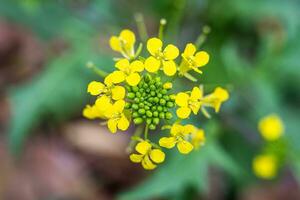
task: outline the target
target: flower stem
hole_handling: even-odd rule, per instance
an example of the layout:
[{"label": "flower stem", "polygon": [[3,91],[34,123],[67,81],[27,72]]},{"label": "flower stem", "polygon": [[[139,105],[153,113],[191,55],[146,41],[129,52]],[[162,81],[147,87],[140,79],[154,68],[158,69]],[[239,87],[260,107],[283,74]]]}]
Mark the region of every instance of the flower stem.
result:
[{"label": "flower stem", "polygon": [[162,18],[160,21],[159,32],[158,31],[158,36],[160,40],[163,40],[164,30],[164,28],[167,22],[166,19]]},{"label": "flower stem", "polygon": [[148,124],[147,124],[144,131],[144,137],[146,141],[148,139],[149,125]]},{"label": "flower stem", "polygon": [[94,63],[92,62],[88,62],[86,65],[87,68],[91,69],[97,74],[101,77],[104,78],[108,75],[108,73],[96,67]]},{"label": "flower stem", "polygon": [[131,138],[131,140],[128,147],[127,147],[126,151],[129,153],[131,153],[133,150],[133,148],[136,143],[139,139],[141,135],[143,132],[143,126],[138,126],[135,131]]},{"label": "flower stem", "polygon": [[206,40],[207,39],[207,35],[209,34],[211,30],[209,26],[207,26],[207,25],[203,27],[202,32],[198,37],[195,43],[196,48],[199,49],[203,44]]},{"label": "flower stem", "polygon": [[148,37],[148,36],[145,24],[143,15],[140,13],[136,13],[134,17],[135,17],[135,22],[136,20],[137,27],[140,37],[143,42],[147,42],[146,41]]}]

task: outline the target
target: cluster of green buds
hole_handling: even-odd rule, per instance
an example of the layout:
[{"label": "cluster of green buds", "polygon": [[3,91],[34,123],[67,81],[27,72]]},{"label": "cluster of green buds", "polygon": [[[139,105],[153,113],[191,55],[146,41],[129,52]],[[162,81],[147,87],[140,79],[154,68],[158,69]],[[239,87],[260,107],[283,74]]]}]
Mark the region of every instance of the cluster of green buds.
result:
[{"label": "cluster of green buds", "polygon": [[137,86],[128,86],[127,89],[128,92],[127,95],[128,100],[125,107],[128,109],[131,109],[132,116],[134,124],[138,125],[144,123],[146,123],[150,130],[155,130],[159,124],[161,120],[171,120],[173,116],[171,110],[175,105],[174,100],[175,102],[174,95],[168,94],[170,89],[169,85],[172,83],[163,83],[159,77],[153,78],[147,73],[142,79]]},{"label": "cluster of green buds", "polygon": [[[200,84],[196,84],[197,80],[194,75],[202,74],[201,68],[205,66],[209,61],[209,54],[205,51],[198,51],[199,46],[203,41],[203,34],[196,44],[188,43],[181,54],[179,49],[174,44],[169,44],[164,47],[162,39],[163,28],[167,22],[163,19],[159,31],[158,37],[141,39],[147,42],[146,46],[149,54],[141,55],[143,44],[138,45],[137,51],[135,51],[135,46],[136,38],[134,33],[128,29],[122,30],[119,36],[112,36],[109,43],[111,47],[114,51],[119,52],[122,58],[114,58],[116,70],[111,73],[104,76],[104,82],[93,81],[89,84],[87,89],[88,93],[97,97],[93,105],[87,105],[82,114],[89,119],[99,119],[106,120],[101,124],[106,124],[111,133],[115,133],[119,130],[124,131],[128,130],[131,123],[136,128],[129,146],[130,152],[130,160],[135,163],[141,163],[144,169],[151,170],[157,167],[157,164],[162,163],[165,159],[165,154],[163,148],[171,149],[176,146],[180,153],[187,154],[200,147],[205,143],[205,135],[203,130],[191,124],[187,121],[191,115],[196,115],[201,111],[205,116],[210,117],[206,109],[209,107],[214,108],[215,112],[219,112],[222,103],[226,101],[229,97],[228,91],[218,86],[212,93],[205,95],[203,88]],[[194,83],[193,88],[187,88],[187,91],[182,91],[174,90],[172,83],[176,84],[176,79],[184,79]],[[153,142],[148,135],[149,131],[162,135],[159,139],[158,144]],[[99,69],[90,65],[98,74],[105,74]]]}]

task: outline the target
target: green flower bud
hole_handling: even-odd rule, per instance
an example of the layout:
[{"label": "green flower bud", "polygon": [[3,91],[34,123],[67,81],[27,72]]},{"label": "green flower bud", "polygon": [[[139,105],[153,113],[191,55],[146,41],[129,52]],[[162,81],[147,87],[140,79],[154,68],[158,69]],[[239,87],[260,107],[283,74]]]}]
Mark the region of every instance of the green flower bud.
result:
[{"label": "green flower bud", "polygon": [[140,99],[136,97],[135,99],[134,97],[134,102],[138,103],[140,100]]},{"label": "green flower bud", "polygon": [[160,99],[160,105],[165,105],[166,104],[166,100],[164,99]]},{"label": "green flower bud", "polygon": [[155,85],[150,85],[150,90],[154,90],[155,92],[156,88]]},{"label": "green flower bud", "polygon": [[164,90],[161,90],[162,95],[163,94],[167,94],[167,90],[166,89],[162,89]]},{"label": "green flower bud", "polygon": [[135,111],[136,110],[140,107],[136,104],[132,104],[131,108],[132,107]]},{"label": "green flower bud", "polygon": [[151,96],[156,96],[156,93],[153,91],[150,92]]},{"label": "green flower bud", "polygon": [[172,118],[173,117],[172,113],[168,112],[165,114],[166,119],[168,119],[168,120]]},{"label": "green flower bud", "polygon": [[127,102],[126,101],[125,108],[128,109],[131,107],[131,103]]},{"label": "green flower bud", "polygon": [[151,110],[153,111],[157,110],[157,107],[156,106],[152,106]]},{"label": "green flower bud", "polygon": [[144,107],[144,103],[140,102],[142,103],[139,103],[139,107],[142,108]]},{"label": "green flower bud", "polygon": [[165,114],[162,112],[160,113],[159,114],[159,118],[164,119],[165,118]]},{"label": "green flower bud", "polygon": [[152,112],[150,111],[146,111],[147,118],[148,116],[149,118],[152,117]]},{"label": "green flower bud", "polygon": [[154,111],[153,114],[154,117],[158,117],[159,113],[156,111]]},{"label": "green flower bud", "polygon": [[129,99],[133,99],[135,96],[135,94],[131,92],[127,94],[127,96]]},{"label": "green flower bud", "polygon": [[153,101],[156,103],[160,102],[159,101],[159,98],[158,97],[154,97]]},{"label": "green flower bud", "polygon": [[168,103],[167,101],[167,107],[171,108],[174,107],[174,103],[173,103],[169,101]]},{"label": "green flower bud", "polygon": [[147,124],[151,124],[152,120],[151,118],[147,118],[146,121]]},{"label": "green flower bud", "polygon": [[141,114],[145,114],[146,111],[144,111],[146,110],[142,108],[138,110],[138,113]]},{"label": "green flower bud", "polygon": [[149,110],[150,108],[150,107],[146,105],[144,108],[145,110]]},{"label": "green flower bud", "polygon": [[162,94],[160,93],[158,93],[157,96],[158,98],[162,98]]},{"label": "green flower bud", "polygon": [[152,124],[150,124],[149,127],[150,130],[155,130],[156,129],[156,125]]},{"label": "green flower bud", "polygon": [[135,96],[136,94],[136,97],[141,97],[141,93],[140,92],[136,92]]},{"label": "green flower bud", "polygon": [[157,109],[159,111],[163,111],[163,107],[162,106],[158,106]]},{"label": "green flower bud", "polygon": [[132,89],[133,92],[136,92],[140,89],[136,86],[133,86]]},{"label": "green flower bud", "polygon": [[156,125],[158,125],[160,121],[160,119],[158,118],[153,118],[153,123]]},{"label": "green flower bud", "polygon": [[136,118],[132,121],[136,124],[141,124],[143,121],[143,119],[141,118]]},{"label": "green flower bud", "polygon": [[171,100],[169,99],[171,98],[167,95],[164,95],[163,98],[164,99],[167,101]]},{"label": "green flower bud", "polygon": [[137,118],[139,116],[138,112],[133,112],[132,115],[133,118]]}]

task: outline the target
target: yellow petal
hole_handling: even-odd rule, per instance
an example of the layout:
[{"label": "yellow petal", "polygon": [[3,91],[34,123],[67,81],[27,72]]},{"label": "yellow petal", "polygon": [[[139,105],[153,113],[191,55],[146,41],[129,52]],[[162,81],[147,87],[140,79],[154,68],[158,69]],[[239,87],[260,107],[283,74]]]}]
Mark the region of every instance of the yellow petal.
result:
[{"label": "yellow petal", "polygon": [[184,126],[183,129],[183,133],[184,135],[192,133],[194,131],[195,131],[196,128],[192,125],[190,124],[188,124]]},{"label": "yellow petal", "polygon": [[119,40],[116,36],[112,36],[110,39],[109,43],[111,48],[115,51],[119,51],[117,52],[121,51],[121,45]]},{"label": "yellow petal", "polygon": [[95,105],[99,110],[104,111],[109,109],[111,105],[111,101],[110,98],[105,95],[102,96],[96,100]]},{"label": "yellow petal", "polygon": [[137,154],[131,154],[130,156],[130,160],[135,163],[140,163],[142,160],[143,159],[143,155]]},{"label": "yellow petal", "polygon": [[155,162],[156,163],[162,163],[165,159],[165,153],[162,151],[158,149],[155,149],[150,152],[150,156],[151,160]]},{"label": "yellow petal", "polygon": [[112,99],[115,100],[119,100],[124,99],[125,95],[125,88],[122,86],[114,86],[111,90],[112,95]]},{"label": "yellow petal", "polygon": [[159,145],[161,146],[169,149],[174,147],[176,143],[176,138],[174,137],[162,137],[159,141]]},{"label": "yellow petal", "polygon": [[194,87],[191,93],[191,99],[196,100],[200,99],[201,97],[202,99],[203,94],[199,87]]},{"label": "yellow petal", "polygon": [[170,44],[169,46],[168,44],[164,50],[164,56],[166,60],[174,60],[179,55],[179,51],[177,47],[173,45]]},{"label": "yellow petal", "polygon": [[173,85],[172,84],[171,82],[166,82],[163,86],[164,89],[171,89]]},{"label": "yellow petal", "polygon": [[228,100],[229,96],[229,95],[228,91],[220,87],[217,87],[213,93],[216,97],[222,101],[224,101]]},{"label": "yellow petal", "polygon": [[129,69],[129,65],[130,65],[128,60],[126,59],[122,59],[118,61],[115,65],[116,68],[122,71],[125,71]]},{"label": "yellow petal", "polygon": [[134,61],[130,64],[130,68],[132,72],[142,72],[144,70],[144,66],[143,62],[136,60],[138,61]]},{"label": "yellow petal", "polygon": [[87,91],[92,95],[97,95],[101,94],[103,90],[105,87],[105,85],[103,83],[95,81],[93,81],[89,83]]},{"label": "yellow petal", "polygon": [[117,121],[114,119],[109,119],[107,123],[108,129],[109,129],[111,133],[116,133],[117,129]]},{"label": "yellow petal", "polygon": [[177,135],[182,133],[184,131],[184,127],[181,125],[177,123],[174,123],[171,128],[170,131],[170,132],[173,136],[177,136]]},{"label": "yellow petal", "polygon": [[120,113],[121,112],[123,112],[125,105],[125,101],[123,100],[120,100],[116,101],[113,105],[113,110]]},{"label": "yellow petal", "polygon": [[199,67],[201,67],[205,65],[209,62],[209,55],[208,53],[204,51],[199,51],[201,52],[196,53],[195,58],[196,65]]},{"label": "yellow petal", "polygon": [[149,72],[153,73],[158,71],[160,67],[161,63],[160,61],[155,58],[151,56],[145,60],[145,69]]},{"label": "yellow petal", "polygon": [[193,104],[189,106],[189,107],[195,115],[197,114],[201,106],[201,103],[199,102],[194,102]]},{"label": "yellow petal", "polygon": [[155,56],[158,52],[162,51],[162,46],[163,44],[161,40],[157,38],[150,38],[147,42],[147,49],[152,56]]},{"label": "yellow petal", "polygon": [[83,113],[83,116],[89,119],[95,119],[96,117],[94,110],[95,109],[91,106],[89,105],[85,105],[87,106],[84,108],[82,115]]},{"label": "yellow petal", "polygon": [[184,51],[183,54],[185,57],[189,57],[194,55],[196,51],[196,47],[191,43],[188,43],[186,46]]},{"label": "yellow petal", "polygon": [[182,108],[178,108],[176,111],[177,116],[182,119],[184,119],[188,118],[191,112],[191,109],[187,107],[180,107]]},{"label": "yellow petal", "polygon": [[156,168],[156,166],[150,159],[148,155],[146,155],[142,161],[142,165],[144,168],[144,169],[148,170],[152,170]]},{"label": "yellow petal", "polygon": [[126,79],[127,83],[131,86],[135,86],[140,82],[141,78],[139,74],[137,73],[131,73],[130,75],[126,77]]},{"label": "yellow petal", "polygon": [[192,144],[184,140],[182,141],[181,141],[177,143],[177,147],[180,153],[184,154],[188,154],[189,152],[193,150],[193,148],[194,148]]},{"label": "yellow petal", "polygon": [[120,71],[115,71],[109,75],[111,77],[107,79],[109,80],[113,83],[116,84],[120,83],[124,81],[126,76],[125,76],[124,72]]},{"label": "yellow petal", "polygon": [[125,30],[121,31],[120,36],[121,39],[127,42],[126,43],[125,45],[128,47],[130,47],[134,45],[136,39],[135,38],[135,34],[131,31],[127,29],[123,29]]},{"label": "yellow petal", "polygon": [[188,105],[189,95],[185,93],[181,92],[176,95],[175,103],[179,106],[184,107],[182,106],[186,107]]},{"label": "yellow petal", "polygon": [[163,69],[164,73],[168,76],[173,76],[176,72],[177,70],[176,65],[174,61],[164,61],[163,64]]},{"label": "yellow petal", "polygon": [[195,148],[198,148],[199,146],[204,144],[205,142],[205,134],[203,129],[197,129],[193,132],[192,137],[192,138],[191,142]]},{"label": "yellow petal", "polygon": [[129,124],[130,124],[128,119],[126,118],[124,114],[122,114],[122,115],[118,122],[118,129],[122,130],[123,131],[127,130],[129,126]]},{"label": "yellow petal", "polygon": [[146,141],[141,141],[143,142],[139,142],[136,146],[135,148],[137,152],[138,152],[143,155],[145,155],[151,148],[151,144]]}]

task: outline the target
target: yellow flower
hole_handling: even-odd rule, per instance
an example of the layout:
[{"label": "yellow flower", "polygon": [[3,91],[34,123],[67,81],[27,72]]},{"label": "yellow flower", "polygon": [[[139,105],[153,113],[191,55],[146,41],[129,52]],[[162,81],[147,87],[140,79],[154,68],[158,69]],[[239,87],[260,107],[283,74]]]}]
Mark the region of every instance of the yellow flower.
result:
[{"label": "yellow flower", "polygon": [[162,51],[163,44],[161,40],[157,38],[150,38],[147,42],[147,48],[151,56],[145,60],[145,69],[149,72],[153,73],[157,72],[162,66],[162,68],[164,72],[167,76],[172,76],[176,73],[177,69],[175,62],[173,60],[179,55],[179,51],[177,47],[171,44],[167,45],[165,49],[163,50]]},{"label": "yellow flower", "polygon": [[129,120],[127,118],[124,113],[125,101],[123,100],[118,100],[113,104],[109,105],[111,106],[107,108],[105,112],[105,117],[108,119],[107,124],[109,129],[112,133],[116,133],[117,129],[119,129],[123,131],[127,130],[130,124]]},{"label": "yellow flower", "polygon": [[279,116],[275,114],[271,114],[263,118],[259,121],[258,128],[262,136],[265,140],[272,141],[276,140],[282,136],[284,132],[284,125],[282,121]]},{"label": "yellow flower", "polygon": [[125,89],[123,86],[113,85],[111,79],[112,79],[112,75],[108,75],[105,79],[105,84],[95,81],[90,82],[86,91],[92,95],[96,96],[100,95],[100,96],[104,95],[114,100],[119,100],[124,98],[125,96]]},{"label": "yellow flower", "polygon": [[115,66],[120,71],[114,71],[116,72],[112,73],[112,79],[115,81],[122,82],[125,80],[131,86],[135,86],[140,82],[141,78],[138,72],[142,72],[144,69],[144,64],[140,61],[134,61],[130,63],[129,62],[127,59],[122,59],[117,62]]},{"label": "yellow flower", "polygon": [[137,144],[135,148],[136,150],[139,154],[135,154],[135,153],[130,155],[130,160],[135,163],[139,163],[141,162],[144,169],[149,170],[155,169],[157,165],[156,164],[162,163],[165,159],[165,153],[158,149],[152,149],[152,145],[148,142],[146,141],[142,141]]},{"label": "yellow flower", "polygon": [[228,100],[229,96],[229,95],[228,91],[220,87],[217,87],[214,91],[214,92],[210,94],[205,96],[200,100],[201,104],[201,106],[213,107],[215,110],[215,112],[219,112],[221,105],[224,101]]},{"label": "yellow flower", "polygon": [[194,148],[198,148],[203,145],[204,145],[205,141],[205,134],[203,129],[199,129],[195,127],[194,131],[191,134],[191,142],[194,147]]},{"label": "yellow flower", "polygon": [[96,105],[86,105],[86,107],[84,109],[82,115],[83,113],[83,116],[89,119],[102,118],[103,116],[101,110],[98,109]]},{"label": "yellow flower", "polygon": [[159,145],[166,148],[170,149],[177,145],[177,149],[178,149],[180,153],[184,154],[188,154],[189,152],[193,150],[194,146],[188,141],[191,135],[195,128],[193,125],[187,125],[173,124],[170,131],[171,137],[162,137],[159,141]]},{"label": "yellow flower", "polygon": [[201,104],[199,100],[201,99],[203,95],[201,89],[200,91],[199,87],[194,87],[190,95],[186,94],[188,93],[181,92],[176,95],[175,103],[181,108],[178,108],[176,112],[178,117],[182,119],[188,118],[191,112],[191,111],[196,115],[198,112],[200,108]]},{"label": "yellow flower", "polygon": [[253,170],[256,176],[257,176],[264,179],[270,179],[276,176],[277,172],[277,160],[275,156],[271,155],[259,155],[254,158],[252,165]]},{"label": "yellow flower", "polygon": [[113,36],[111,37],[109,42],[111,47],[114,51],[120,52],[125,58],[129,59],[133,57],[134,57],[135,52],[134,51],[135,38],[135,34],[131,31],[127,29],[123,29],[125,30],[122,30],[119,36]]},{"label": "yellow flower", "polygon": [[205,66],[209,61],[209,55],[208,53],[204,51],[200,51],[196,53],[196,48],[192,43],[188,43],[190,44],[187,44],[184,51],[181,56],[182,56],[183,60],[179,70],[181,74],[183,74],[190,70],[193,70],[199,73],[202,73],[202,71],[197,68],[199,68]]}]

